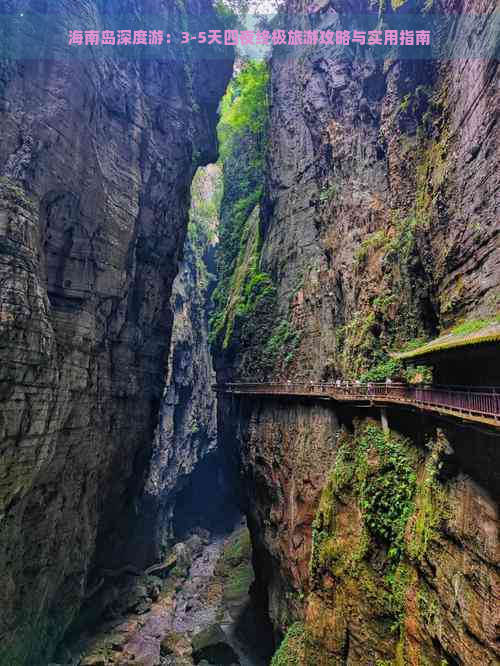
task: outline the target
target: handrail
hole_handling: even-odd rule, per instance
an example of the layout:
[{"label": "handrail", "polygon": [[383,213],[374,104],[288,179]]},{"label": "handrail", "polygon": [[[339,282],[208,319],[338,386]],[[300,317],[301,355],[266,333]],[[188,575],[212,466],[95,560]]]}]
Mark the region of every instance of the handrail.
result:
[{"label": "handrail", "polygon": [[248,394],[313,396],[330,399],[342,402],[359,401],[374,403],[391,403],[412,405],[428,411],[437,411],[475,420],[482,420],[500,427],[500,387],[471,387],[466,390],[458,390],[454,387],[423,385],[412,386],[404,383],[392,382],[375,382],[367,383],[340,381],[333,383],[295,382],[289,381],[284,383],[270,382],[264,383],[250,382],[228,383],[214,386],[217,391],[233,394]]}]

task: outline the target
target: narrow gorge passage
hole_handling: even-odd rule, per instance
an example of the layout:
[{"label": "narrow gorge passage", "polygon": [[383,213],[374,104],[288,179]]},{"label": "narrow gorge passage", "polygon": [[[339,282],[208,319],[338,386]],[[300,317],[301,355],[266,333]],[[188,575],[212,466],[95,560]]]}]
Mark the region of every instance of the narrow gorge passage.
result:
[{"label": "narrow gorge passage", "polygon": [[[218,445],[216,378],[209,343],[209,319],[217,276],[216,254],[223,178],[221,165],[212,164],[198,169],[192,183],[188,230],[179,271],[172,288],[171,303],[173,319],[167,375],[146,483],[137,507],[141,522],[137,534],[129,533],[137,554],[142,553],[144,544],[151,543],[155,547],[149,556],[155,564],[142,571],[134,567],[98,573],[100,578],[55,657],[61,663],[79,662],[83,665],[130,663],[152,666],[173,663],[194,663],[239,664],[243,666],[266,666],[272,656],[273,638],[266,608],[250,593],[254,580],[250,537],[239,500],[237,475]],[[155,538],[151,541],[145,536],[154,532]]]},{"label": "narrow gorge passage", "polygon": [[496,666],[500,661],[500,553],[498,536],[500,497],[500,27],[495,0],[105,0],[72,0],[53,7],[43,0],[5,0],[0,17],[0,666]]}]

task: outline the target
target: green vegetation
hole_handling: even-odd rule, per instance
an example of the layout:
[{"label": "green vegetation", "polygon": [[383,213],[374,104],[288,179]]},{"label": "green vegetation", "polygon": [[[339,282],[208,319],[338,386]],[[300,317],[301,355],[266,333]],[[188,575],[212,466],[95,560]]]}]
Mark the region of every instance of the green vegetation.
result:
[{"label": "green vegetation", "polygon": [[362,242],[355,255],[355,259],[356,263],[361,264],[365,261],[370,251],[374,251],[383,247],[387,244],[388,238],[384,230],[380,230],[368,235]]},{"label": "green vegetation", "polygon": [[[404,96],[399,107],[399,112],[418,114],[420,115],[426,109],[428,109],[433,91],[429,86],[420,85],[416,87],[415,91],[409,93]],[[392,0],[393,6],[395,1],[399,2],[398,6],[402,6],[404,4],[404,0]]]},{"label": "green vegetation", "polygon": [[[191,241],[196,242],[200,235],[204,235],[211,242],[215,241],[220,207],[222,196],[222,173],[219,177],[219,170],[213,174],[212,179],[214,189],[209,197],[204,187],[206,178],[209,177],[207,169],[201,167],[196,173],[193,180],[191,190],[191,202],[190,217],[188,225],[188,234]],[[210,169],[216,169],[213,165]]]},{"label": "green vegetation", "polygon": [[412,351],[427,343],[428,339],[423,337],[419,337],[408,341],[404,344],[401,350],[403,352]]},{"label": "green vegetation", "polygon": [[237,566],[244,561],[249,561],[251,558],[252,550],[249,530],[245,528],[238,531],[229,541],[226,545],[217,566],[222,570],[229,572],[232,568]]},{"label": "green vegetation", "polygon": [[230,85],[221,106],[221,118],[218,129],[221,159],[224,167],[224,191],[221,208],[220,242],[218,256],[219,282],[214,294],[214,312],[210,321],[210,341],[216,349],[230,353],[237,346],[245,350],[245,358],[254,377],[264,375],[281,359],[285,365],[292,361],[300,340],[288,318],[279,318],[274,278],[261,267],[261,234],[260,203],[262,196],[263,165],[266,146],[268,111],[267,89],[269,76],[267,64],[262,62],[247,62]]},{"label": "green vegetation", "polygon": [[496,324],[500,324],[500,314],[499,314],[487,319],[482,319],[468,320],[452,328],[449,332],[454,335],[466,335],[474,333],[488,326]]},{"label": "green vegetation", "polygon": [[431,384],[433,379],[433,371],[431,366],[420,365],[404,367],[403,363],[399,359],[383,354],[378,355],[383,359],[367,371],[360,375],[360,380],[362,383],[373,382],[383,382],[387,379],[400,378],[411,384]]},{"label": "green vegetation", "polygon": [[293,360],[294,354],[300,343],[300,336],[293,328],[287,320],[282,320],[275,328],[265,347],[264,353],[269,363],[273,364],[280,354],[284,356],[285,365],[289,363]]},{"label": "green vegetation", "polygon": [[323,203],[334,200],[338,195],[338,185],[334,183],[331,185],[322,189],[319,193],[319,202]]},{"label": "green vegetation", "polygon": [[37,207],[32,198],[28,196],[23,187],[21,187],[19,183],[8,177],[4,176],[0,176],[0,191],[3,196],[15,204],[27,210],[31,213],[36,213]]},{"label": "green vegetation", "polygon": [[[367,284],[370,294],[367,302],[352,316],[350,321],[338,332],[335,348],[345,375],[349,378],[365,381],[383,381],[389,377],[405,377],[404,367],[393,356],[394,351],[402,346],[406,340],[422,337],[422,308],[428,287],[424,271],[414,270],[421,262],[417,238],[427,221],[414,213],[400,220],[395,215],[389,229],[380,230],[367,236],[360,245],[355,256],[356,263],[364,269],[375,255],[382,268],[381,282],[376,285]],[[412,381],[416,381],[417,373],[412,373]]]},{"label": "green vegetation", "polygon": [[223,162],[234,153],[237,148],[237,144],[250,134],[256,145],[254,158],[257,162],[256,166],[262,166],[264,144],[267,136],[268,102],[267,88],[269,76],[267,64],[259,61],[248,61],[237,76],[231,82],[221,104],[221,118],[218,128],[221,158]]},{"label": "green vegetation", "polygon": [[[388,554],[391,559],[399,561],[403,553],[404,531],[408,520],[413,511],[413,501],[416,485],[416,478],[413,464],[407,442],[397,437],[387,435],[377,426],[369,425],[365,429],[358,446],[360,461],[358,465],[359,501],[365,524],[372,535],[386,541],[390,546]],[[376,473],[368,473],[367,451],[376,452],[379,458]]]},{"label": "green vegetation", "polygon": [[[370,537],[387,545],[389,560],[398,565],[404,550],[404,534],[407,523],[414,510],[413,502],[416,488],[415,464],[407,442],[401,438],[385,434],[379,426],[369,423],[358,437],[354,446],[346,439],[340,443],[334,469],[323,493],[313,526],[313,545],[311,563],[311,573],[312,577],[326,567],[339,578],[362,560],[369,548]],[[334,519],[336,497],[342,496],[346,492],[354,493],[361,510],[364,527],[350,542],[349,546],[337,539]]]},{"label": "green vegetation", "polygon": [[240,564],[230,572],[229,576],[224,586],[224,597],[229,601],[236,601],[248,594],[250,587],[254,580],[254,573],[250,562]]},{"label": "green vegetation", "polygon": [[395,233],[389,240],[386,246],[386,256],[389,261],[393,259],[401,265],[405,267],[407,266],[415,249],[417,228],[423,228],[425,224],[425,220],[414,214],[400,221],[395,224]]},{"label": "green vegetation", "polygon": [[217,0],[214,4],[214,9],[217,15],[222,18],[235,18],[240,15],[249,13],[250,7],[248,0]]},{"label": "green vegetation", "polygon": [[275,300],[275,288],[269,275],[259,271],[260,257],[259,211],[257,207],[246,220],[240,242],[240,247],[233,271],[229,278],[229,285],[227,294],[220,288],[221,282],[214,296],[217,309],[211,319],[211,340],[222,344],[222,348],[226,349],[230,343],[236,321],[240,320],[240,327],[244,325],[244,321],[252,317],[261,303]]},{"label": "green vegetation", "polygon": [[438,430],[438,436],[436,442],[430,442],[431,453],[426,462],[424,478],[418,483],[415,505],[416,509],[414,515],[412,536],[408,546],[408,553],[411,559],[422,563],[430,543],[437,535],[437,531],[443,520],[449,517],[449,511],[447,495],[443,487],[436,477],[441,467],[441,456],[446,445],[446,441],[442,432]]},{"label": "green vegetation", "polygon": [[403,367],[401,362],[395,359],[387,357],[386,359],[380,362],[375,366],[361,375],[359,380],[362,382],[381,382],[389,378],[400,376],[403,374]]},{"label": "green vegetation", "polygon": [[247,335],[251,335],[249,328],[251,320],[258,318],[263,311],[270,311],[274,308],[275,289],[270,275],[260,269],[261,244],[260,227],[260,202],[262,195],[262,171],[267,131],[268,103],[267,96],[268,70],[265,62],[247,62],[231,83],[221,105],[221,117],[218,129],[221,158],[224,170],[224,191],[221,208],[220,243],[218,257],[219,282],[214,294],[215,309],[210,324],[211,329],[210,340],[218,349],[229,349],[235,330],[247,329]]},{"label": "green vegetation", "polygon": [[244,527],[234,535],[225,546],[220,558],[216,564],[215,573],[223,579],[224,598],[228,601],[236,601],[240,600],[247,594],[254,579],[254,574],[251,562],[252,551],[249,531]]},{"label": "green vegetation", "polygon": [[222,192],[222,176],[220,170],[212,166],[206,168],[202,167],[198,169],[193,179],[191,190],[191,203],[187,233],[188,244],[186,252],[193,252],[197,275],[196,280],[200,292],[206,290],[214,278],[208,271],[205,261],[205,254],[209,246],[215,244],[220,203]]},{"label": "green vegetation", "polygon": [[[437,539],[442,521],[449,516],[446,491],[438,479],[441,455],[446,445],[445,437],[439,431],[435,442],[429,444],[430,452],[424,464],[417,450],[405,439],[393,433],[385,433],[376,423],[368,422],[351,437],[344,432],[340,437],[335,464],[323,491],[313,525],[313,536],[310,569],[311,589],[320,592],[323,588],[323,575],[336,578],[336,602],[335,613],[340,617],[346,610],[342,589],[348,596],[352,586],[361,589],[380,618],[392,617],[391,628],[399,637],[394,663],[404,664],[404,627],[408,590],[419,584],[414,563],[422,561],[431,542]],[[426,606],[428,615],[438,612],[430,601]],[[349,507],[350,525],[346,524],[346,507]]]},{"label": "green vegetation", "polygon": [[432,384],[433,380],[433,370],[432,366],[419,365],[415,366],[410,364],[404,371],[404,376],[406,380],[410,384]]},{"label": "green vegetation", "polygon": [[385,582],[389,590],[388,599],[390,612],[394,619],[391,629],[393,631],[397,631],[401,634],[405,617],[406,599],[406,594],[413,580],[416,576],[410,566],[403,562],[398,562],[395,566],[390,569],[385,578]]},{"label": "green vegetation", "polygon": [[304,625],[297,622],[289,628],[279,648],[273,657],[271,662],[271,666],[303,666],[305,657],[304,654],[305,650],[306,632]]},{"label": "green vegetation", "polygon": [[484,329],[500,324],[500,313],[489,318],[485,319],[468,320],[456,326],[438,338],[427,342],[424,341],[422,345],[412,349],[403,348],[397,356],[404,359],[422,356],[452,348],[496,341],[500,339],[500,332],[496,328],[483,335],[474,335]]}]

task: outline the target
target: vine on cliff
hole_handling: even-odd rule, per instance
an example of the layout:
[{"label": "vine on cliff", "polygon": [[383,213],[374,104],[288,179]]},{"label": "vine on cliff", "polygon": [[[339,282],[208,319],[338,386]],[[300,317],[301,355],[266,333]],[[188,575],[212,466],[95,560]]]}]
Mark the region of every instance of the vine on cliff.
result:
[{"label": "vine on cliff", "polygon": [[245,63],[230,85],[221,105],[221,117],[218,130],[221,158],[224,170],[224,192],[221,209],[220,243],[218,257],[220,281],[214,295],[215,310],[211,320],[211,342],[218,351],[228,353],[238,340],[240,348],[254,347],[258,350],[262,366],[266,365],[266,358],[272,356],[266,345],[275,322],[276,291],[271,275],[261,269],[261,255],[260,205],[262,194],[264,156],[266,147],[268,108],[268,68],[265,62],[250,61]]},{"label": "vine on cliff", "polygon": [[[398,564],[404,552],[404,536],[407,523],[414,510],[414,499],[416,488],[415,462],[407,441],[402,438],[384,433],[379,426],[368,424],[361,433],[354,447],[345,436],[340,443],[335,466],[323,493],[313,527],[313,545],[311,561],[311,573],[313,577],[326,567],[336,575],[341,575],[361,561],[368,550],[370,538],[388,545],[388,558],[393,564]],[[364,527],[356,536],[355,543],[350,543],[349,550],[337,537],[335,526],[335,502],[347,494],[354,494],[361,512]]]},{"label": "vine on cliff", "polygon": [[[418,602],[422,622],[439,626],[439,610],[437,602],[430,593],[424,594],[419,569],[427,555],[430,544],[438,540],[442,523],[449,515],[446,487],[438,479],[442,456],[447,444],[443,433],[438,430],[435,439],[428,443],[429,453],[424,461],[416,448],[406,439],[392,432],[387,433],[378,425],[370,421],[361,428],[357,427],[353,438],[344,430],[339,437],[336,461],[323,490],[313,526],[310,577],[311,591],[320,598],[325,595],[325,578],[335,578],[335,614],[344,622],[350,611],[348,596],[353,588],[362,590],[382,628],[388,626],[397,639],[394,664],[405,664],[405,625],[408,609],[409,589],[419,589]],[[384,624],[391,617],[390,625]]]}]

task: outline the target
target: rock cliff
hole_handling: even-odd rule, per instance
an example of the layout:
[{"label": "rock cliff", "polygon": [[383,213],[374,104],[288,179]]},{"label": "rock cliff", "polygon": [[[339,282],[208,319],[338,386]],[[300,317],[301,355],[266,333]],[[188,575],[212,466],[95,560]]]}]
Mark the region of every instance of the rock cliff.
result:
[{"label": "rock cliff", "polygon": [[156,538],[148,542],[140,530],[136,550],[141,550],[145,546],[154,549],[148,556],[156,559],[176,540],[183,538],[195,527],[218,531],[231,526],[231,521],[237,519],[224,463],[217,448],[216,397],[213,387],[215,376],[208,341],[208,322],[212,292],[216,281],[215,254],[217,245],[218,221],[222,175],[218,164],[199,169],[193,181],[190,218],[183,259],[172,289],[173,328],[168,363],[168,372],[150,464],[150,468],[139,512],[141,525],[148,531],[152,521]]},{"label": "rock cliff", "polygon": [[[230,60],[188,62],[186,50],[173,60],[114,60],[112,56],[82,60],[51,59],[3,62],[0,71],[0,350],[0,443],[0,579],[3,592],[0,613],[1,662],[7,664],[46,664],[51,651],[74,616],[86,592],[91,570],[117,567],[135,561],[126,544],[145,477],[164,384],[164,369],[172,319],[169,301],[186,230],[191,179],[197,167],[216,158],[215,126],[217,106],[231,72]],[[183,12],[210,13],[209,0],[189,0],[185,3],[131,0],[114,8],[134,14],[163,14],[171,25],[181,22]],[[60,8],[60,18],[86,17],[94,27],[105,28],[100,1],[80,1]],[[6,11],[44,11],[44,2],[9,2]]]},{"label": "rock cliff", "polygon": [[266,600],[278,640],[285,637],[272,665],[295,663],[315,665],[346,664],[492,664],[498,660],[495,623],[498,586],[498,494],[497,437],[394,409],[389,416],[390,433],[384,434],[377,411],[348,409],[310,402],[277,400],[252,402],[241,400],[232,409],[226,404],[225,423],[234,425],[226,430],[228,450],[237,435],[246,510],[253,541],[257,586]]},{"label": "rock cliff", "polygon": [[[465,318],[488,318],[499,311],[498,191],[495,176],[498,159],[498,62],[494,60],[369,60],[352,50],[350,60],[323,59],[313,47],[300,58],[277,57],[271,60],[267,160],[257,270],[268,277],[274,288],[274,315],[266,325],[265,337],[275,344],[253,344],[247,340],[264,335],[252,316],[262,293],[254,289],[253,305],[240,314],[221,348],[226,356],[221,365],[236,368],[237,374],[314,378],[353,377],[386,360],[388,352],[414,340],[431,337]],[[318,28],[335,30],[342,27],[342,12],[356,11],[348,2],[323,2],[317,14]],[[459,7],[461,12],[493,12],[494,3],[471,2]],[[383,11],[362,2],[355,8],[359,14]],[[290,16],[301,13],[302,2],[287,2]],[[233,364],[231,348],[237,350],[238,360]],[[471,41],[482,38],[471,33]]]},{"label": "rock cliff", "polygon": [[[270,68],[267,162],[258,223],[247,222],[239,257],[250,257],[249,246],[257,249],[255,263],[236,262],[247,277],[233,277],[224,313],[227,324],[218,341],[218,377],[319,380],[390,374],[393,351],[416,344],[466,321],[470,325],[497,317],[499,301],[499,190],[498,62],[485,60],[413,61],[370,61],[353,52],[350,60],[326,60],[313,49],[303,59],[272,58]],[[395,409],[389,412],[389,432],[382,431],[378,412],[329,406],[308,402],[245,398],[220,406],[227,450],[234,454],[234,437],[238,439],[244,498],[255,554],[257,580],[267,593],[270,613],[279,637],[287,632],[274,664],[494,664],[498,658],[493,607],[498,590],[498,435]],[[332,1],[315,4],[322,30],[342,28],[342,12],[405,11],[406,2],[376,6]],[[494,2],[433,4],[436,10],[493,13]],[[241,290],[250,299],[231,317],[231,295],[240,284],[255,285],[256,273],[263,288]],[[303,11],[303,2],[287,1],[289,15]],[[482,383],[480,367],[462,382]]]}]

